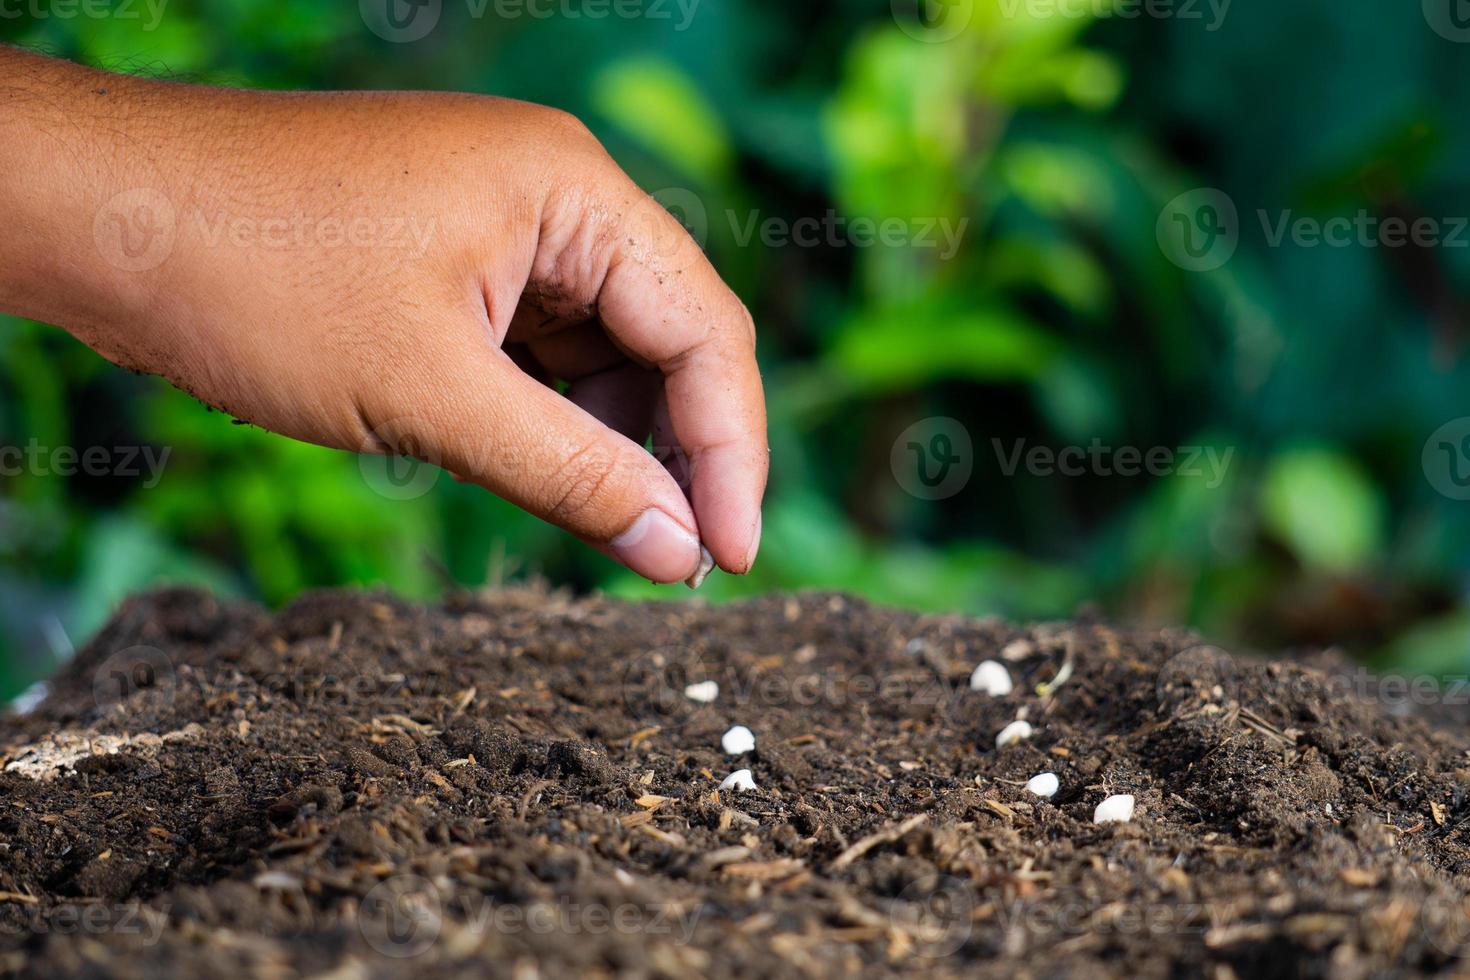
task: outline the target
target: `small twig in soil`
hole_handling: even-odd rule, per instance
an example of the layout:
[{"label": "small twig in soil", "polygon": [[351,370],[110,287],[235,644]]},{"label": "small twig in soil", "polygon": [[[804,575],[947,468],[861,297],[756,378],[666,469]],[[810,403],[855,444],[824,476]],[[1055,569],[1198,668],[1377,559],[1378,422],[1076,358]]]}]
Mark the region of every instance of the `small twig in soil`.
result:
[{"label": "small twig in soil", "polygon": [[863,838],[849,847],[832,862],[830,869],[834,871],[843,869],[854,862],[875,847],[882,844],[896,842],[921,825],[927,820],[928,814],[918,814],[896,825]]}]

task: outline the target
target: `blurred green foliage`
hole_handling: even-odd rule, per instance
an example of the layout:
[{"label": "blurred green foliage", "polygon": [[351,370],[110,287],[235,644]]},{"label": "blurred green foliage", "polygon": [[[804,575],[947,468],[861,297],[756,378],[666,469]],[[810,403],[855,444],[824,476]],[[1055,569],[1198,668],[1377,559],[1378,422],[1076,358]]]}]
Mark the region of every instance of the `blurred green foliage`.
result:
[{"label": "blurred green foliage", "polygon": [[[1232,5],[1221,23],[1202,5],[1202,18],[1062,15],[1077,6],[1030,0],[936,0],[969,25],[947,41],[900,1],[846,0],[792,6],[771,0],[701,0],[691,16],[589,17],[608,6],[567,0],[527,7],[444,0],[441,25],[421,42],[391,44],[367,30],[355,4],[338,0],[169,0],[160,20],[57,15],[61,7],[39,0],[0,20],[0,38],[104,67],[254,87],[459,89],[552,103],[584,117],[633,176],[685,219],[758,318],[770,403],[774,465],[761,563],[748,579],[717,577],[705,589],[717,599],[776,588],[843,587],[882,601],[1026,617],[1063,615],[1092,600],[1123,620],[1193,623],[1223,639],[1266,647],[1333,642],[1416,670],[1465,671],[1470,505],[1437,492],[1420,458],[1430,434],[1466,410],[1470,249],[1273,244],[1265,218],[1406,215],[1450,221],[1470,213],[1470,136],[1454,121],[1470,96],[1470,48],[1435,33],[1416,3],[1357,9],[1323,0]],[[415,596],[527,574],[628,595],[665,594],[483,492],[440,478],[425,495],[395,500],[359,459],[235,425],[160,382],[115,370],[54,329],[0,318],[0,445],[169,447],[163,480],[0,476],[0,691],[44,675],[57,651],[95,628],[121,594],[161,581],[194,581],[278,603],[310,585],[381,582]],[[1230,460],[1222,475],[1067,476],[1001,465],[1013,446],[1207,447]],[[895,437],[916,421],[957,417],[973,437],[973,475],[962,494],[933,502],[905,493],[888,462]],[[1161,208],[1193,187],[1219,187],[1239,209],[1239,250],[1222,267],[1194,272],[1172,263],[1157,238]],[[954,231],[955,248],[856,243],[850,222],[894,220]],[[760,232],[804,219],[848,222],[832,241],[808,248]]]}]

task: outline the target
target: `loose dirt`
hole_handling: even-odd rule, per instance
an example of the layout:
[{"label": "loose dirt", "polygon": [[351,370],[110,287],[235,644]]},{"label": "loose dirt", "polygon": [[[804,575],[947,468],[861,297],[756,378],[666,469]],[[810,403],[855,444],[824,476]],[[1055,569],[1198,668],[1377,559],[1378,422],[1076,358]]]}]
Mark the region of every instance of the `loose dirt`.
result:
[{"label": "loose dirt", "polygon": [[[1034,626],[885,610],[839,595],[773,597],[733,606],[635,605],[522,590],[458,597],[426,609],[382,595],[319,592],[275,614],[181,590],[133,599],[60,675],[35,711],[0,723],[0,968],[22,975],[424,977],[610,975],[725,976],[931,973],[1004,977],[1369,976],[1461,971],[1470,948],[1466,898],[1470,739],[1454,688],[1381,688],[1337,663],[1257,662],[1233,657],[1183,633],[1128,634],[1093,621]],[[969,690],[970,671],[987,657],[1006,664],[1016,688],[1000,698]],[[1111,793],[1137,798],[1132,822],[1094,825],[1093,808]],[[727,757],[720,737],[737,724],[755,733],[754,751]],[[997,749],[996,733],[1023,715],[1033,735]],[[1024,783],[1049,770],[1061,786],[1050,800],[1029,794]],[[750,769],[756,790],[717,789],[736,769]],[[718,682],[710,703],[685,696],[688,684]]]}]

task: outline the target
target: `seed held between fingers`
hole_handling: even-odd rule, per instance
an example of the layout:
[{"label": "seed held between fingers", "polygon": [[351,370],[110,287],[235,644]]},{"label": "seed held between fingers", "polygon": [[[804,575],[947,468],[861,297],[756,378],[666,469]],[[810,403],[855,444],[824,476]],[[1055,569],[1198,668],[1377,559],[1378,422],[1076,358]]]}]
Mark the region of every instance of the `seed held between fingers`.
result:
[{"label": "seed held between fingers", "polygon": [[699,564],[695,571],[686,581],[686,585],[691,589],[698,589],[715,567],[715,562],[708,548],[701,544]]}]

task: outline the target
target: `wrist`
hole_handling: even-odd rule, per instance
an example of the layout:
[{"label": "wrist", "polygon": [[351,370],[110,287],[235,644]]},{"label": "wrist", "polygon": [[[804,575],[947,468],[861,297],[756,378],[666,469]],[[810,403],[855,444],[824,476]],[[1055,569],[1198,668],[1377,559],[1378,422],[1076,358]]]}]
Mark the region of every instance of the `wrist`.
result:
[{"label": "wrist", "polygon": [[170,159],[168,119],[157,111],[169,86],[102,72],[9,49],[0,49],[0,131],[7,135],[0,147],[0,212],[10,217],[0,227],[0,311],[62,326],[107,355],[121,340],[111,335],[150,307],[166,271],[172,228],[170,194],[177,179],[156,162]]}]

